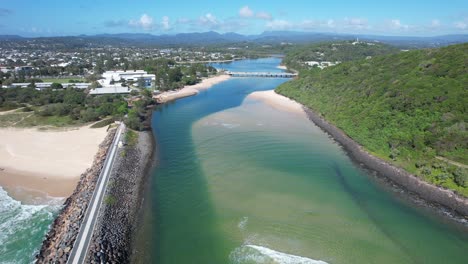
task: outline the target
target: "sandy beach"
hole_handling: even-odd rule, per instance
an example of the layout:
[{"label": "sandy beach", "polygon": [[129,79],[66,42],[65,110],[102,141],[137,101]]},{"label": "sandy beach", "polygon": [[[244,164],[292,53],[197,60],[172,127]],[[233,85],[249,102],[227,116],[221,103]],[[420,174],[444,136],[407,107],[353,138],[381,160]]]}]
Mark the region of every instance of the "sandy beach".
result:
[{"label": "sandy beach", "polygon": [[197,94],[201,91],[209,88],[218,83],[228,80],[231,77],[228,75],[219,75],[210,78],[204,79],[199,83],[194,85],[186,86],[178,90],[174,91],[170,91],[164,92],[154,97],[158,103],[164,103],[181,98],[192,96]]},{"label": "sandy beach", "polygon": [[54,130],[42,131],[35,129],[0,128],[0,184],[14,199],[23,200],[30,196],[43,195],[55,197],[67,197],[72,193],[82,173],[91,166],[99,145],[107,135],[106,128],[92,129],[88,126],[70,130],[58,131]]},{"label": "sandy beach", "polygon": [[260,91],[254,92],[248,95],[246,99],[260,100],[264,102],[272,107],[280,110],[289,112],[297,114],[307,118],[307,116],[304,110],[302,105],[282,95],[278,94],[273,90],[267,91]]}]

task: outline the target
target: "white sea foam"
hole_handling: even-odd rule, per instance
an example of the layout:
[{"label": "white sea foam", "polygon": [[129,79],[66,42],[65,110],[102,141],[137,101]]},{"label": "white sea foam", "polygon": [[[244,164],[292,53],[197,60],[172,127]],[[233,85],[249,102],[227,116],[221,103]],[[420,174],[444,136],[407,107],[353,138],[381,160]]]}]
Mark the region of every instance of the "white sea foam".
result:
[{"label": "white sea foam", "polygon": [[226,128],[230,129],[235,128],[240,126],[240,124],[234,124],[226,123],[222,123],[221,125]]},{"label": "white sea foam", "polygon": [[239,229],[244,230],[246,228],[248,221],[248,217],[243,217],[239,223],[238,225]]},{"label": "white sea foam", "polygon": [[[0,256],[4,255],[9,252],[8,256],[13,259],[6,259],[0,258],[0,262],[5,262],[12,261],[16,259],[29,258],[29,255],[41,245],[32,245],[29,239],[30,237],[41,236],[45,233],[48,225],[52,222],[54,212],[57,212],[60,207],[56,199],[50,200],[51,204],[39,205],[25,205],[11,198],[4,189],[0,187]],[[12,247],[15,248],[18,243],[22,244],[25,251],[31,251],[29,252],[18,252],[12,256],[11,251]]]},{"label": "white sea foam", "polygon": [[244,245],[232,251],[230,255],[230,259],[233,264],[242,264],[246,263],[269,264],[326,264],[328,263],[320,260],[316,260],[304,257],[288,254],[273,250],[269,248],[261,246],[255,245]]}]

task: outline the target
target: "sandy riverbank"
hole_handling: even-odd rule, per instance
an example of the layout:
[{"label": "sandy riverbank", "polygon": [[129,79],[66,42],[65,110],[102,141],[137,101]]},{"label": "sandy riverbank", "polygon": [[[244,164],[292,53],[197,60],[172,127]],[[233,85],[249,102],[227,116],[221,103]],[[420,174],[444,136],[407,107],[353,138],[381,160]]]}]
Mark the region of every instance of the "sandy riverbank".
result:
[{"label": "sandy riverbank", "polygon": [[42,131],[35,129],[0,128],[0,184],[14,199],[24,200],[33,193],[37,195],[46,195],[56,197],[67,197],[73,192],[81,174],[92,165],[94,157],[98,150],[99,145],[107,135],[106,128],[92,129],[88,126],[70,130],[59,131],[55,130]]},{"label": "sandy riverbank", "polygon": [[295,101],[288,98],[282,95],[278,94],[273,90],[268,91],[260,91],[254,92],[248,95],[246,99],[260,100],[264,102],[270,106],[279,110],[290,112],[303,116],[304,118],[308,118],[303,108],[303,106]]},{"label": "sandy riverbank", "polygon": [[178,90],[174,91],[170,91],[164,92],[158,95],[154,96],[154,99],[159,103],[164,103],[186,97],[196,95],[201,91],[209,88],[221,82],[228,80],[231,77],[228,75],[220,75],[210,78],[204,79],[199,83],[194,85],[186,86]]}]

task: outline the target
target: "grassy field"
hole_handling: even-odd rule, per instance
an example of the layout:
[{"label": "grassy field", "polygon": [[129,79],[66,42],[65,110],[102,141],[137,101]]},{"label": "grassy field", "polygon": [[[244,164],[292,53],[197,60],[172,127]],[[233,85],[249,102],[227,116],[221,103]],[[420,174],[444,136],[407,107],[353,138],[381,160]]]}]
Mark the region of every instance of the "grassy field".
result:
[{"label": "grassy field", "polygon": [[67,116],[42,116],[38,115],[33,112],[23,112],[19,111],[6,114],[0,115],[0,127],[16,127],[20,128],[35,127],[69,127],[78,126],[86,124],[79,120],[74,120]]},{"label": "grassy field", "polygon": [[85,82],[85,79],[83,78],[45,78],[44,77],[43,82],[60,83],[69,83],[70,80],[80,81],[81,82]]}]

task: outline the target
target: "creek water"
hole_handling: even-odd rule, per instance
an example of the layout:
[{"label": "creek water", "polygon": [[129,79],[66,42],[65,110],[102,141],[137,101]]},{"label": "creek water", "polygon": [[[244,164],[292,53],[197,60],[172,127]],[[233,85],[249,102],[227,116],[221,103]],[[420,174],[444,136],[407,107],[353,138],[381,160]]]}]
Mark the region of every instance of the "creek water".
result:
[{"label": "creek water", "polygon": [[[194,96],[161,106],[154,111],[152,123],[157,145],[157,162],[152,170],[144,204],[142,221],[136,236],[135,263],[342,263],[468,263],[468,230],[465,224],[458,224],[423,206],[418,205],[394,189],[384,185],[373,176],[355,164],[334,140],[301,115],[278,110],[261,101],[251,99],[246,96],[255,91],[271,90],[287,80],[270,78],[232,78]],[[250,71],[269,72],[278,71],[279,58],[240,61],[214,66],[235,71]]]}]

